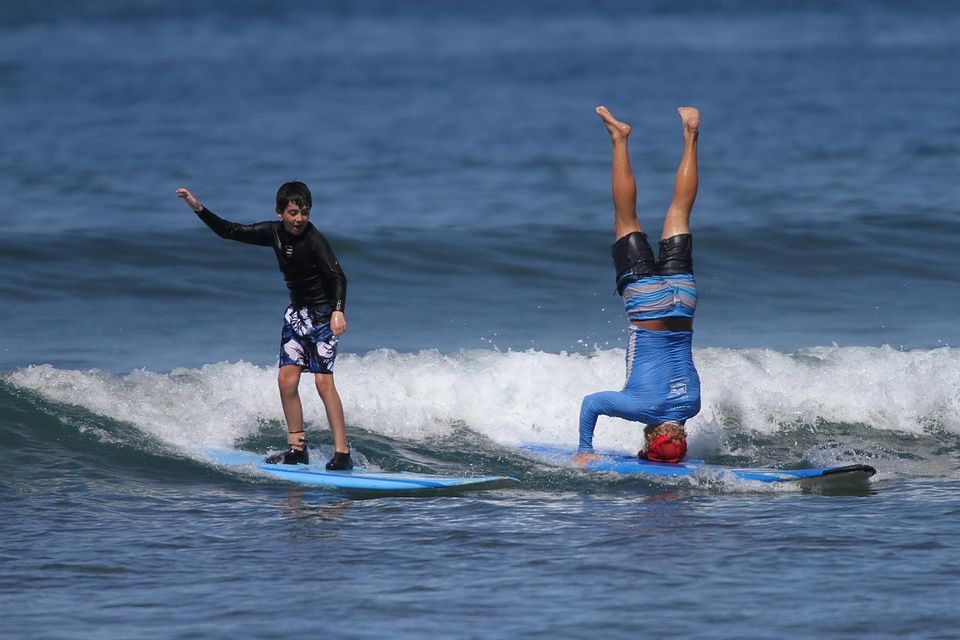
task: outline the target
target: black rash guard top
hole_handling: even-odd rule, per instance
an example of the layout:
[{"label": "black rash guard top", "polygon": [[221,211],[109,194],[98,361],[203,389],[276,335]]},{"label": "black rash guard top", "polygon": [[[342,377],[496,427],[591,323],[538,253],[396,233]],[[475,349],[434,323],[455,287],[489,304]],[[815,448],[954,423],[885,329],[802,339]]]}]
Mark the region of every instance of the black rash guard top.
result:
[{"label": "black rash guard top", "polygon": [[329,306],[332,311],[344,311],[346,296],[346,278],[329,244],[321,233],[309,222],[301,235],[293,235],[285,230],[281,221],[266,221],[248,225],[239,224],[222,219],[205,207],[196,214],[212,231],[222,238],[260,246],[271,246],[274,250],[279,266],[289,291],[290,299],[293,305],[299,307]]}]

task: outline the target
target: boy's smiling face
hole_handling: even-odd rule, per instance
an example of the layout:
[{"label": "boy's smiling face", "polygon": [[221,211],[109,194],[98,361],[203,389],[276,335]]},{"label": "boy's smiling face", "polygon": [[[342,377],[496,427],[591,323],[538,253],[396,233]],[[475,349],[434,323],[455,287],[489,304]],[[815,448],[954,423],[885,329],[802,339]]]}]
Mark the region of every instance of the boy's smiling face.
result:
[{"label": "boy's smiling face", "polygon": [[294,235],[299,235],[304,232],[309,221],[310,213],[310,207],[302,207],[293,202],[289,202],[283,211],[277,211],[277,214],[280,218],[286,231]]}]

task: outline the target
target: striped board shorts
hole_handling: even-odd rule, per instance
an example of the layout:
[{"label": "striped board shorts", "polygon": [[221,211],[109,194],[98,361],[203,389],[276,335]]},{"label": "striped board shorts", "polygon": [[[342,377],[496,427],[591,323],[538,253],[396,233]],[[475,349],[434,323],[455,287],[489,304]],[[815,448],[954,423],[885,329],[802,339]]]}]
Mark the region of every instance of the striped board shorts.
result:
[{"label": "striped board shorts", "polygon": [[692,236],[688,234],[677,235],[659,241],[659,255],[655,259],[645,233],[633,232],[618,239],[611,249],[617,276],[617,289],[623,299],[626,313],[631,321],[639,321],[671,317],[694,317],[698,297],[695,278],[693,274],[692,245]]},{"label": "striped board shorts", "polygon": [[670,317],[682,317],[693,318],[698,300],[695,277],[691,274],[677,274],[675,275],[652,275],[643,277],[629,284],[624,288],[622,296],[626,313],[631,321],[638,321]]}]

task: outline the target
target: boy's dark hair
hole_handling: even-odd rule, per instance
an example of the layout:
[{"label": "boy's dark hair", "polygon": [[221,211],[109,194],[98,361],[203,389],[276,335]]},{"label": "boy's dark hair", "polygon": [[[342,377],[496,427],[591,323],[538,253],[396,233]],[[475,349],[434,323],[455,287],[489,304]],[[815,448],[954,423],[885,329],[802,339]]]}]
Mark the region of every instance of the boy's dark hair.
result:
[{"label": "boy's dark hair", "polygon": [[299,181],[290,181],[281,185],[276,194],[276,210],[280,212],[284,211],[291,202],[295,204],[302,209],[312,207],[312,195],[307,185]]}]

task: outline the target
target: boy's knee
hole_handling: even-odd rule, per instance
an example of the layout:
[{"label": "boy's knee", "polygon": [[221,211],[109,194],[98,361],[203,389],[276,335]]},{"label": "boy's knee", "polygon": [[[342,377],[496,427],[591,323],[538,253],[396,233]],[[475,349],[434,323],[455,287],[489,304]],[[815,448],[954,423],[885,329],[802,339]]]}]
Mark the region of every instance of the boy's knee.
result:
[{"label": "boy's knee", "polygon": [[334,379],[332,374],[317,374],[315,377],[315,381],[316,387],[321,396],[323,396],[329,393],[335,392],[335,388]]},{"label": "boy's knee", "polygon": [[280,391],[285,394],[296,393],[298,389],[300,378],[300,374],[299,370],[295,371],[282,368],[278,374],[277,380]]}]

